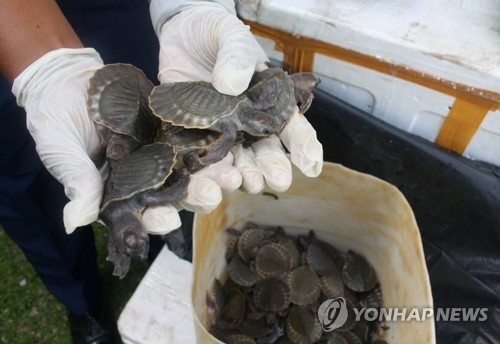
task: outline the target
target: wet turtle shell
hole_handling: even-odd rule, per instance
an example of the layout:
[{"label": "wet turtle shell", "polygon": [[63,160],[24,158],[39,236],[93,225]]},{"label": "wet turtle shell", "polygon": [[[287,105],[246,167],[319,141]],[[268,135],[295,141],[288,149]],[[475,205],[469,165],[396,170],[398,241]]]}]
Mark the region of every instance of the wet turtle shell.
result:
[{"label": "wet turtle shell", "polygon": [[95,72],[89,82],[87,103],[90,117],[99,125],[107,128],[112,132],[130,136],[143,144],[151,143],[157,131],[160,121],[152,113],[148,104],[148,97],[154,86],[141,70],[126,64],[109,64]]},{"label": "wet turtle shell", "polygon": [[317,300],[321,293],[319,279],[316,273],[310,267],[306,266],[300,266],[289,273],[286,280],[291,292],[291,302],[298,305],[308,305],[312,303]]},{"label": "wet turtle shell", "polygon": [[375,271],[369,262],[362,256],[352,251],[348,251],[347,257],[342,269],[342,277],[344,282],[347,287],[356,292],[365,292],[375,287],[378,281]]},{"label": "wet turtle shell", "polygon": [[291,269],[292,263],[292,259],[290,255],[284,246],[274,243],[268,243],[260,248],[258,252],[257,256],[255,260],[255,266],[257,274],[262,278],[266,278],[276,276],[287,272]]},{"label": "wet turtle shell", "polygon": [[257,307],[267,312],[277,312],[285,309],[289,306],[291,297],[288,285],[280,279],[273,277],[272,278],[264,279],[257,282],[253,292],[253,299]]},{"label": "wet turtle shell", "polygon": [[286,332],[292,343],[314,343],[320,339],[323,332],[317,316],[309,307],[303,306],[296,306],[291,309],[286,322]]}]

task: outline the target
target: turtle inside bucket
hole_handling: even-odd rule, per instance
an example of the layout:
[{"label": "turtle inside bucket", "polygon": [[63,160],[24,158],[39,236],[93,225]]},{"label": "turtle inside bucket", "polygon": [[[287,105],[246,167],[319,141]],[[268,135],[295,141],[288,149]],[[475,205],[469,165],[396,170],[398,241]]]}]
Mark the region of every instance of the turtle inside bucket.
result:
[{"label": "turtle inside bucket", "polygon": [[[241,336],[243,342],[265,343],[370,343],[375,340],[380,340],[382,330],[379,322],[354,321],[354,308],[368,306],[379,308],[382,302],[382,296],[375,271],[368,261],[360,254],[350,251],[346,255],[329,244],[318,239],[312,230],[308,235],[294,236],[288,234],[280,227],[261,226],[249,224],[240,232],[231,228],[227,230],[230,254],[226,255],[229,271],[225,280],[215,280],[213,289],[207,293],[207,307],[211,320],[210,333],[222,341],[233,342]],[[322,303],[339,297],[343,298],[349,314],[344,325],[330,332],[323,331],[318,312]],[[239,291],[238,316],[238,322],[229,327],[221,314],[226,298],[237,290]],[[295,266],[296,254],[301,257]],[[343,277],[347,274],[350,278]]]}]

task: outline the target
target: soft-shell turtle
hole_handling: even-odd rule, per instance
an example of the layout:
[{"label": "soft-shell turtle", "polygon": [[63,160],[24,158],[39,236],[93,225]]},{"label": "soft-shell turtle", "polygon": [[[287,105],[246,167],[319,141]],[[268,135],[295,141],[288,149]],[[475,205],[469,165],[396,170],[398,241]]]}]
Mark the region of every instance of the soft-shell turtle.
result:
[{"label": "soft-shell turtle", "polygon": [[106,183],[100,214],[101,219],[105,222],[109,229],[108,259],[114,263],[115,267],[114,274],[123,277],[128,270],[130,259],[133,256],[145,259],[149,248],[148,241],[148,236],[140,221],[140,214],[146,206],[155,206],[174,201],[184,196],[189,182],[189,176],[185,170],[178,171],[170,177],[175,159],[175,150],[170,144],[157,143],[143,146],[116,162]]},{"label": "soft-shell turtle", "polygon": [[[268,136],[280,133],[284,125],[292,113],[294,107],[297,103],[295,96],[294,82],[291,77],[280,68],[270,68],[260,73],[256,73],[253,81],[246,92],[238,96],[230,96],[219,93],[209,82],[183,82],[162,84],[154,88],[149,98],[149,103],[153,113],[161,119],[174,125],[189,128],[208,129],[221,133],[219,139],[209,147],[204,155],[200,157],[200,163],[206,165],[216,162],[225,157],[238,138],[238,131],[242,131],[257,137]],[[297,82],[302,87],[314,78],[310,90],[316,86],[318,80],[314,76],[310,77],[296,76]]]},{"label": "soft-shell turtle", "polygon": [[164,122],[155,141],[160,142],[166,142],[175,146],[177,151],[177,165],[180,167],[185,166],[190,173],[193,173],[202,169],[205,165],[200,160],[200,156],[203,156],[209,147],[216,142],[220,134],[210,130],[204,129],[186,129],[182,127],[172,125],[168,122]]},{"label": "soft-shell turtle", "polygon": [[107,146],[106,157],[112,163],[120,159],[125,155],[136,149],[141,145],[151,143],[156,135],[160,122],[151,112],[148,105],[148,96],[153,88],[153,84],[149,81],[142,71],[130,65],[124,64],[109,64],[96,71],[89,82],[87,103],[90,117],[97,124],[99,135]]}]

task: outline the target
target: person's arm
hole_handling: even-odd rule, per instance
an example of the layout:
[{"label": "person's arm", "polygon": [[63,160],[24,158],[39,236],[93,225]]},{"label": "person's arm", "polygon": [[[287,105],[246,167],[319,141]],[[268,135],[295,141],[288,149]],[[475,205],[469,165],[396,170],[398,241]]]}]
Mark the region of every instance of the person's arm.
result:
[{"label": "person's arm", "polygon": [[11,84],[19,74],[40,57],[50,51],[61,48],[81,48],[83,45],[54,0],[0,0],[0,72]]}]

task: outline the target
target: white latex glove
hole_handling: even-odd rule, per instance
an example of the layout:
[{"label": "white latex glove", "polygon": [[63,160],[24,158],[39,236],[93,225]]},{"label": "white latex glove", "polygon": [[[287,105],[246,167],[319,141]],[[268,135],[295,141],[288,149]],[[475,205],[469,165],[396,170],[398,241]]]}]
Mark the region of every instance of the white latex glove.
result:
[{"label": "white latex glove", "polygon": [[[151,5],[151,17],[160,42],[159,71],[159,79],[162,83],[200,80],[212,83],[219,92],[230,95],[237,95],[246,90],[254,72],[265,69],[268,59],[264,51],[246,26],[235,16],[234,3],[230,0],[207,1],[187,0],[180,1],[152,0]],[[275,191],[285,191],[290,186],[292,178],[291,166],[278,138],[264,139],[249,149],[238,146],[233,150],[235,166],[242,176],[242,188],[249,192],[256,193],[261,191],[266,184]],[[279,137],[291,152],[292,160],[307,176],[317,176],[321,172],[323,159],[322,145],[317,141],[315,131],[303,115],[295,114]],[[213,164],[213,170],[217,169],[218,164]],[[212,198],[215,205],[216,196]],[[214,194],[216,188],[212,185]]]},{"label": "white latex glove", "polygon": [[[63,216],[66,232],[71,233],[78,227],[97,221],[103,190],[103,177],[107,176],[106,164],[99,172],[94,162],[96,157],[102,154],[105,148],[98,136],[95,125],[88,113],[86,99],[87,89],[89,80],[96,70],[104,66],[98,53],[92,49],[59,49],[46,54],[32,64],[14,80],[13,91],[19,105],[25,108],[27,115],[27,127],[35,141],[37,151],[43,163],[54,177],[64,185],[65,192],[70,200],[65,207]],[[146,219],[146,230],[152,221],[156,226],[154,232],[165,232],[179,227],[180,221],[176,209],[170,205],[163,208],[160,218],[156,217],[153,222],[150,215]],[[157,228],[160,223],[164,228]]]}]

